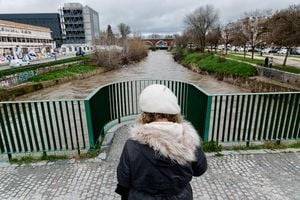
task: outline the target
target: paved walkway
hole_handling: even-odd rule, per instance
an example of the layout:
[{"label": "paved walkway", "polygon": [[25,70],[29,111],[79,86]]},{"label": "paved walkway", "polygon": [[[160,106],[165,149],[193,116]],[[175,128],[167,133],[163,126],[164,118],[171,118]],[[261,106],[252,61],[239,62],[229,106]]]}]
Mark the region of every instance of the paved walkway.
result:
[{"label": "paved walkway", "polygon": [[[120,128],[117,132],[107,161],[102,161],[98,158],[83,160],[65,160],[53,162],[41,162],[33,164],[2,166],[0,168],[0,199],[59,199],[63,200],[70,199],[101,199],[105,200],[116,199],[120,199],[114,192],[116,184],[116,167],[124,142],[126,139],[127,126]],[[237,154],[231,154],[219,157],[212,156],[208,156],[209,168],[205,175],[199,178],[194,178],[192,184],[195,200],[202,199],[267,199],[274,200],[295,199],[300,200],[300,152],[292,153],[277,153],[249,154],[245,155]]]}]

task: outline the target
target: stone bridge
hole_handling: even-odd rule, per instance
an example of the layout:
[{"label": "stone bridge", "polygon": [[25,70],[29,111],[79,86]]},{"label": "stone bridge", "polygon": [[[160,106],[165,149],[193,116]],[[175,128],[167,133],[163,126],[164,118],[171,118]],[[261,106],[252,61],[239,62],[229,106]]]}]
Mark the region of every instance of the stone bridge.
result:
[{"label": "stone bridge", "polygon": [[158,49],[167,49],[171,46],[174,45],[174,39],[172,38],[166,38],[162,39],[160,38],[157,38],[153,39],[143,39],[144,43],[149,47],[147,48],[151,48],[156,47]]}]

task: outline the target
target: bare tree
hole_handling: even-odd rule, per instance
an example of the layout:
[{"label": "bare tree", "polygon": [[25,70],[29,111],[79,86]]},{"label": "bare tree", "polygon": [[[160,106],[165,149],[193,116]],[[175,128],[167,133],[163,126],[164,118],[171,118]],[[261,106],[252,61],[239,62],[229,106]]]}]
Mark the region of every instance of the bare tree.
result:
[{"label": "bare tree", "polygon": [[185,30],[182,35],[179,35],[175,36],[175,44],[181,47],[185,47],[184,48],[188,46],[188,44],[192,44],[193,40],[191,34],[188,30]]},{"label": "bare tree", "polygon": [[256,10],[256,11],[248,13],[244,13],[246,17],[241,20],[242,24],[242,30],[248,39],[248,41],[251,47],[251,51],[252,53],[251,57],[253,60],[254,56],[255,47],[263,42],[262,38],[265,33],[267,33],[268,30],[266,26],[267,16],[269,15],[270,11],[262,11]]},{"label": "bare tree", "polygon": [[218,13],[214,8],[214,7],[210,5],[207,5],[203,7],[200,7],[197,9],[192,13],[186,16],[185,21],[185,22],[188,26],[188,27],[192,32],[195,39],[200,46],[200,49],[203,53],[206,45],[206,36],[209,30],[215,28],[219,18]]},{"label": "bare tree", "polygon": [[106,36],[107,44],[110,45],[114,44],[114,35],[112,31],[112,29],[110,25],[107,26]]},{"label": "bare tree", "polygon": [[274,14],[268,21],[268,23],[270,31],[270,37],[272,41],[276,44],[282,46],[286,46],[287,50],[283,64],[283,66],[285,66],[290,49],[293,47],[300,45],[300,5],[296,6],[297,5],[292,5],[294,6],[291,6],[287,9],[282,10]]},{"label": "bare tree", "polygon": [[227,24],[226,24],[224,28],[222,30],[222,39],[225,45],[225,50],[227,56],[228,49],[229,48],[227,48],[229,44],[233,41],[234,28],[234,24],[233,23],[229,23]]},{"label": "bare tree", "polygon": [[215,47],[215,51],[217,50],[217,46],[218,46],[222,38],[221,32],[221,28],[219,27],[218,27],[214,29],[210,31],[209,31],[206,37],[207,42],[210,46],[211,48],[211,52],[214,46]]},{"label": "bare tree", "polygon": [[245,32],[244,27],[244,23],[243,25],[242,21],[236,21],[232,26],[232,31],[233,29],[232,36],[232,44],[233,44],[237,46],[242,46],[244,50],[244,59],[246,56],[246,46],[248,42],[248,36]]},{"label": "bare tree", "polygon": [[121,23],[118,25],[118,29],[120,33],[123,40],[127,38],[128,34],[130,34],[131,31],[129,26],[123,23]]}]

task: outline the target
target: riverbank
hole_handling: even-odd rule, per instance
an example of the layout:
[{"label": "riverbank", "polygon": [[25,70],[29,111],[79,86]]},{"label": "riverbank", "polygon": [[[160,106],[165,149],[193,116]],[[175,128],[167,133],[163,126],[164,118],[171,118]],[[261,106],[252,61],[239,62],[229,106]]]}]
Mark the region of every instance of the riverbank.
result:
[{"label": "riverbank", "polygon": [[45,89],[53,86],[58,85],[74,80],[82,80],[98,74],[100,74],[112,70],[111,68],[103,67],[97,67],[99,68],[94,68],[88,71],[86,71],[82,72],[78,71],[80,73],[72,73],[74,74],[67,73],[67,77],[66,74],[57,74],[58,77],[49,76],[45,75],[38,76],[32,79],[39,80],[38,82],[27,82],[11,88],[5,90],[1,90],[0,93],[0,101],[5,101],[14,100],[18,97],[29,93],[35,92],[39,90]]},{"label": "riverbank", "polygon": [[291,85],[279,82],[266,78],[260,76],[256,76],[257,72],[256,68],[249,64],[227,59],[224,57],[212,54],[205,53],[191,52],[187,50],[183,49],[175,50],[174,56],[174,60],[191,70],[200,74],[210,75],[222,81],[242,87],[251,89],[251,92],[278,92],[299,91],[299,88]]},{"label": "riverbank", "polygon": [[189,69],[200,74],[203,74],[210,75],[221,81],[235,85],[246,88],[250,88],[252,92],[256,93],[263,92],[282,92],[299,91],[299,88],[283,83],[278,82],[270,79],[259,76],[246,77],[242,77],[228,74],[222,74],[204,71],[194,64],[186,65],[182,65]]},{"label": "riverbank", "polygon": [[140,62],[133,64],[123,66],[120,68],[107,72],[99,73],[84,79],[84,80],[77,79],[71,80],[61,84],[59,84],[18,97],[16,100],[37,100],[70,99],[84,99],[92,92],[101,86],[110,83],[119,81],[147,79],[174,80],[178,80],[191,83],[196,85],[209,93],[215,94],[226,93],[245,93],[251,90],[244,88],[221,81],[218,81],[215,77],[195,73],[179,64],[174,61],[171,53],[164,50],[159,50],[154,52],[150,51],[148,56]]},{"label": "riverbank", "polygon": [[[111,53],[118,53],[119,57],[115,57],[114,65],[110,62],[106,62],[107,55],[103,57],[108,51],[98,51],[93,55],[86,57],[77,57],[69,59],[66,61],[80,60],[80,62],[72,64],[68,64],[67,62],[62,60],[33,66],[29,66],[24,68],[12,69],[7,70],[3,72],[3,75],[6,75],[3,81],[7,87],[0,90],[0,101],[4,101],[15,100],[17,97],[40,90],[56,85],[57,85],[74,80],[79,80],[88,78],[97,74],[99,74],[115,69],[121,68],[124,65],[119,61],[122,61],[120,52],[116,52],[112,51]],[[134,58],[130,57],[126,58],[128,63],[134,63],[139,62],[148,55],[145,53]],[[35,70],[40,70],[41,68],[44,72],[39,73]],[[22,77],[25,72],[26,74],[26,80]],[[8,84],[6,83],[14,82],[14,84]],[[22,81],[18,81],[21,76]],[[64,66],[60,66],[62,62]],[[48,71],[45,71],[46,67]]]}]

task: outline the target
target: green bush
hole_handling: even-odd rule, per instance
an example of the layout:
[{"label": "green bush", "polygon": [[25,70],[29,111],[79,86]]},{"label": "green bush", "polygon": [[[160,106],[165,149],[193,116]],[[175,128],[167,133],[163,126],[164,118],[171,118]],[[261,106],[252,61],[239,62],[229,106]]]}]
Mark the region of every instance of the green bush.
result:
[{"label": "green bush", "polygon": [[132,62],[137,62],[142,60],[143,58],[147,57],[148,53],[148,50],[146,46],[145,46],[143,41],[139,39],[132,39],[128,41],[128,46],[127,57],[129,62],[134,61]]},{"label": "green bush", "polygon": [[217,143],[218,142],[212,141],[208,141],[210,142],[204,142],[203,145],[203,150],[206,152],[221,152],[222,150],[222,146]]}]

